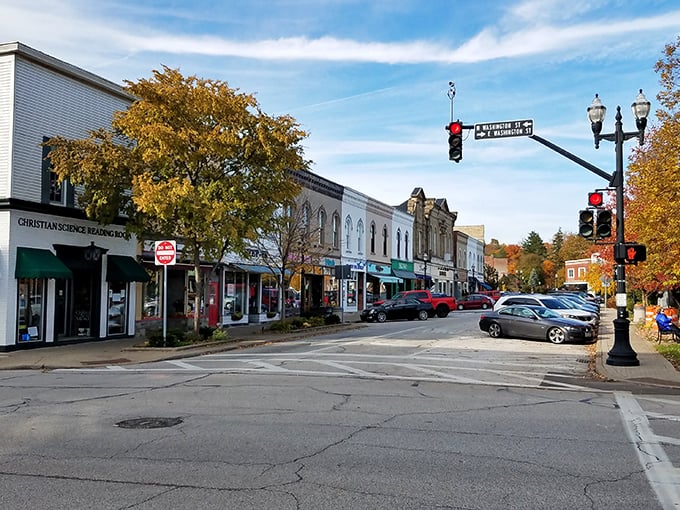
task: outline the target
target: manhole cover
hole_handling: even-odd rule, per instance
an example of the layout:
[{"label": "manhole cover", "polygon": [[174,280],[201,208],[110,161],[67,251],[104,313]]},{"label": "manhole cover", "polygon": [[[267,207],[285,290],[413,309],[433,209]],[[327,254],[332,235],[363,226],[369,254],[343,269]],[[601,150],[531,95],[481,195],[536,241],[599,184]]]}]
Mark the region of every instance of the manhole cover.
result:
[{"label": "manhole cover", "polygon": [[126,420],[116,423],[116,426],[129,429],[144,429],[165,428],[177,425],[183,422],[182,418],[176,417],[177,418],[157,417],[146,417],[140,418]]}]

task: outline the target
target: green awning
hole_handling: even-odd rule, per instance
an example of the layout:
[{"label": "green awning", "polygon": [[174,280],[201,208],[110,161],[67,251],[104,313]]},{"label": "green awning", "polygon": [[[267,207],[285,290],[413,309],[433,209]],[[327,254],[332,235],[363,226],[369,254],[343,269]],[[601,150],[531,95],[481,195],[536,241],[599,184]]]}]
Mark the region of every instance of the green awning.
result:
[{"label": "green awning", "polygon": [[33,248],[17,247],[17,255],[15,273],[15,278],[37,279],[48,278],[70,279],[74,276],[71,271],[57,256],[47,249],[39,249]]},{"label": "green awning", "polygon": [[112,281],[119,282],[145,282],[150,281],[150,277],[144,268],[132,257],[128,256],[108,255],[107,272],[106,280],[110,282]]}]

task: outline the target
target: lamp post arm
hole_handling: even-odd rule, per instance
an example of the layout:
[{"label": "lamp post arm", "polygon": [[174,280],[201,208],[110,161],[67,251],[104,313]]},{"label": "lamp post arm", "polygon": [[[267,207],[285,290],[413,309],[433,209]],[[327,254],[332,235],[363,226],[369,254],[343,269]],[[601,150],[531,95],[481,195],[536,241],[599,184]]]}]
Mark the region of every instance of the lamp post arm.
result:
[{"label": "lamp post arm", "polygon": [[610,187],[614,185],[613,183],[615,176],[604,171],[575,155],[539,136],[534,134],[529,136],[529,138],[533,139],[554,151],[563,156],[582,166],[593,173],[606,180],[610,183]]}]

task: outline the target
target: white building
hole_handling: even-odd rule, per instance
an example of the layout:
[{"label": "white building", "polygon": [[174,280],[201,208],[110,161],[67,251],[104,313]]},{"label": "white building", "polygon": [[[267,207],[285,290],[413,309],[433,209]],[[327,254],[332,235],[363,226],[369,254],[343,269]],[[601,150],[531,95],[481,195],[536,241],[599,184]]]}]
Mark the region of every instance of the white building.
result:
[{"label": "white building", "polygon": [[131,335],[135,333],[136,281],[143,281],[149,277],[136,260],[136,240],[125,235],[123,222],[106,226],[87,220],[83,211],[76,206],[77,189],[67,183],[58,184],[46,158],[50,148],[41,146],[45,140],[58,135],[68,138],[86,138],[90,129],[110,128],[113,112],[126,109],[132,100],[118,85],[19,43],[0,44],[0,289],[0,351],[38,344],[50,344]]}]

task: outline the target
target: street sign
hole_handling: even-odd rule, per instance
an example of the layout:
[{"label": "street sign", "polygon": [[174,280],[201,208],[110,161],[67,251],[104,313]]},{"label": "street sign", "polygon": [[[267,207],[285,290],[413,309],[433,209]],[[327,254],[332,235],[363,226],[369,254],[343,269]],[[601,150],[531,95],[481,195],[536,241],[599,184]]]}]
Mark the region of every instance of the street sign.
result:
[{"label": "street sign", "polygon": [[155,265],[176,265],[176,241],[155,241]]},{"label": "street sign", "polygon": [[524,120],[516,120],[474,124],[474,135],[475,139],[489,139],[524,136],[529,136],[533,134],[533,119],[528,119]]}]

